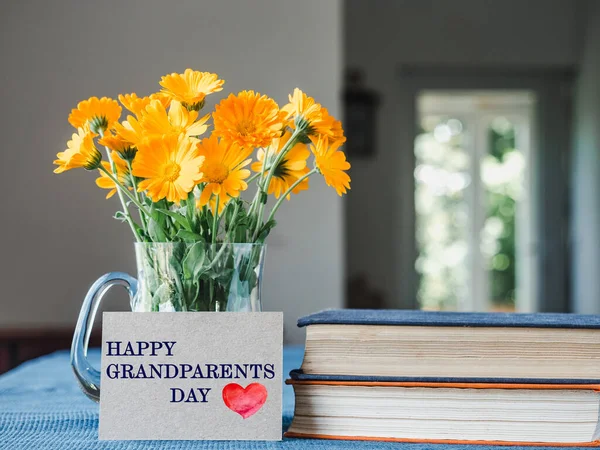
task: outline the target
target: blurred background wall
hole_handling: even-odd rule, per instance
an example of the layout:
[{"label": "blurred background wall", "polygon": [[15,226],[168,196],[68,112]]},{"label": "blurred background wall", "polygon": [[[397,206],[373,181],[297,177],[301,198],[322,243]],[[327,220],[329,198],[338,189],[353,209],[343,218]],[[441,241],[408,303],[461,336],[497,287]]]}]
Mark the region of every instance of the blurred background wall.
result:
[{"label": "blurred background wall", "polygon": [[[2,201],[0,231],[2,238],[0,277],[0,328],[73,327],[86,290],[97,277],[108,271],[135,272],[133,239],[127,227],[112,218],[118,201],[104,199],[105,193],[94,185],[95,174],[77,170],[58,176],[52,173],[56,153],[63,150],[73,131],[66,120],[71,109],[82,99],[134,92],[143,95],[159,90],[159,77],[172,72],[183,72],[187,67],[216,73],[226,81],[223,92],[209,96],[207,109],[230,93],[249,88],[271,96],[282,106],[294,88],[299,87],[322,102],[338,117],[341,111],[338,104],[342,69],[342,17],[340,0],[167,1],[148,0],[108,1],[99,2],[74,0],[29,0],[0,2],[0,57],[2,69],[0,125],[3,149],[0,156]],[[263,298],[265,310],[285,311],[286,341],[301,342],[302,335],[295,325],[297,317],[325,307],[342,306],[343,244],[342,202],[338,196],[320,180],[311,180],[311,189],[280,209],[278,226],[269,238]],[[124,292],[114,293],[105,309],[127,308]]]},{"label": "blurred background wall", "polygon": [[585,313],[600,313],[600,125],[600,2],[592,1],[586,4],[585,13],[584,39],[579,78],[575,92],[573,158],[571,167],[573,184],[571,196],[572,200],[572,242],[573,254],[572,277],[572,288],[573,310]]},{"label": "blurred background wall", "polygon": [[[76,170],[59,177],[52,174],[52,162],[72,133],[66,117],[80,99],[135,91],[141,95],[157,90],[160,76],[189,67],[218,73],[226,81],[224,93],[209,96],[208,108],[228,93],[250,88],[274,97],[281,106],[296,85],[319,100],[341,119],[350,109],[347,95],[352,79],[342,79],[345,70],[361,76],[360,92],[375,95],[374,140],[366,142],[368,156],[352,153],[353,138],[368,135],[367,119],[345,123],[353,189],[343,201],[319,180],[280,211],[278,228],[270,235],[264,287],[264,309],[285,311],[286,342],[302,342],[302,331],[294,327],[298,316],[331,306],[490,310],[600,312],[600,0],[251,0],[200,0],[54,1],[29,0],[0,2],[0,59],[2,67],[0,126],[3,138],[0,165],[2,186],[0,340],[12,330],[61,327],[68,331],[74,325],[85,290],[102,273],[114,270],[135,272],[132,238],[126,227],[111,218],[117,205],[95,187],[92,174]],[[451,273],[433,286],[444,291],[450,281],[458,286],[462,300],[441,298],[432,303],[424,295],[423,247],[461,228],[444,207],[435,212],[453,219],[436,225],[423,244],[423,214],[417,207],[419,191],[433,187],[452,191],[451,178],[469,181],[450,195],[434,192],[428,200],[461,200],[469,223],[441,249],[448,255],[426,255],[427,262]],[[522,197],[499,196],[512,203],[503,223],[481,200],[490,197],[481,171],[488,164],[517,181]],[[423,137],[442,160],[451,155],[472,158],[468,171],[418,159]],[[459,116],[468,127],[483,121],[493,111],[496,116],[478,142],[469,128],[449,137],[449,122]],[[480,244],[494,222],[502,230],[492,243],[498,247],[486,256]],[[525,161],[526,177],[515,176],[505,154]],[[126,309],[124,294],[115,292],[104,309]],[[513,283],[496,305],[493,292],[500,279]],[[424,106],[459,109],[420,116]],[[429,185],[417,175],[424,168],[449,177],[430,176]],[[470,250],[451,262],[457,243]],[[439,120],[434,128],[426,129],[423,118]],[[516,110],[526,125],[510,121]],[[451,277],[453,272],[467,274],[471,281]],[[483,198],[470,198],[476,184]],[[499,131],[497,121],[511,126]]]}]

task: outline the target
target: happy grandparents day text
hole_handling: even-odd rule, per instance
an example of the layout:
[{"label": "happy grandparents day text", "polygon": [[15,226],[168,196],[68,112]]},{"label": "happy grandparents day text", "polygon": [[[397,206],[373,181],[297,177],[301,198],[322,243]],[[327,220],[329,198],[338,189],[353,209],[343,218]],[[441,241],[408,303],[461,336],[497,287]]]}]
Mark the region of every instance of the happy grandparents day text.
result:
[{"label": "happy grandparents day text", "polygon": [[[111,379],[207,379],[273,379],[275,375],[275,368],[273,363],[217,364],[200,363],[193,364],[181,363],[177,364],[163,363],[132,364],[124,363],[111,363],[106,366],[106,376]],[[106,341],[106,357],[156,357],[161,356],[172,357],[176,341],[136,341],[132,342],[114,341]],[[207,403],[211,388],[199,387],[185,390],[177,387],[170,387],[170,403]]]}]

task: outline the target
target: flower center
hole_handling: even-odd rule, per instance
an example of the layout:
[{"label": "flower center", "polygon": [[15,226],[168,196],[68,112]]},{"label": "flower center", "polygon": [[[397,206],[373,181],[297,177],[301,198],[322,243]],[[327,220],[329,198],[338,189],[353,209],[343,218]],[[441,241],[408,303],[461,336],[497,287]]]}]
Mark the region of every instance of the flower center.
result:
[{"label": "flower center", "polygon": [[241,135],[246,136],[255,132],[256,130],[256,126],[254,122],[248,119],[242,119],[237,125],[237,130]]},{"label": "flower center", "polygon": [[205,177],[212,183],[222,183],[228,177],[229,173],[228,167],[221,163],[212,164],[202,168]]},{"label": "flower center", "polygon": [[164,171],[164,178],[168,181],[174,182],[179,176],[181,168],[178,164],[174,162],[170,162],[165,166]]}]

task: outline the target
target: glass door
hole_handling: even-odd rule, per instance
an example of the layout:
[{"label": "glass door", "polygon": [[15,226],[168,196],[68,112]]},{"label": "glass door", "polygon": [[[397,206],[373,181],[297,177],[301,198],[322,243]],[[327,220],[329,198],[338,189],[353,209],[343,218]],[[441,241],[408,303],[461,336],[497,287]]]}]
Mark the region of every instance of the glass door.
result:
[{"label": "glass door", "polygon": [[530,92],[487,92],[483,91],[453,92],[426,91],[420,94],[417,101],[418,123],[415,145],[415,194],[418,290],[419,306],[424,309],[474,311],[531,311],[535,302],[535,269],[536,245],[534,238],[535,215],[530,200],[533,183],[532,164],[534,142],[532,132],[535,97]]}]

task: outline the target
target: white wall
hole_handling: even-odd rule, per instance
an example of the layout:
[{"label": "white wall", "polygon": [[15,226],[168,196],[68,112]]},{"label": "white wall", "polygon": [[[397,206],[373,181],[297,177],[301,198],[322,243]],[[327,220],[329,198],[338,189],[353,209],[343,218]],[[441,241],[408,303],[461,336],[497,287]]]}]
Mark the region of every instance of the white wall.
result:
[{"label": "white wall", "polygon": [[[400,166],[410,164],[413,148],[398,148],[399,136],[414,133],[414,128],[404,128],[398,122],[400,103],[399,93],[402,88],[398,74],[401,65],[429,66],[458,68],[471,67],[501,68],[563,66],[574,65],[578,60],[581,36],[578,24],[579,2],[571,0],[381,0],[375,1],[347,0],[345,10],[345,32],[346,66],[362,68],[367,76],[367,85],[381,95],[382,101],[378,112],[377,157],[371,160],[351,159],[353,189],[347,200],[348,276],[365,272],[373,285],[383,290],[391,306],[409,306],[412,301],[411,271],[414,271],[411,246],[415,245],[408,196],[413,196],[414,182],[410,173],[400,176]],[[392,220],[397,213],[401,220]],[[409,252],[408,260],[401,254]],[[399,249],[396,241],[401,238]]]},{"label": "white wall", "polygon": [[588,19],[585,42],[575,100],[574,137],[572,172],[572,245],[573,252],[572,295],[574,303],[574,311],[582,313],[600,313],[600,132],[600,3],[591,1],[586,15]]},{"label": "white wall", "polygon": [[[72,131],[67,121],[68,114],[78,101],[94,95],[115,97],[118,93],[134,91],[141,95],[159,89],[157,83],[162,75],[189,67],[218,73],[226,82],[222,95],[213,95],[211,100],[247,88],[271,95],[281,104],[287,102],[287,93],[298,85],[339,115],[338,98],[341,74],[341,0],[251,0],[188,1],[132,0],[124,1],[28,0],[0,3],[0,57],[2,68],[0,123],[1,135],[1,273],[0,327],[74,325],[86,288],[100,275],[113,269],[135,273],[132,238],[127,227],[111,219],[118,204],[103,199],[105,194],[94,186],[94,175],[80,170],[57,176],[52,173],[55,154],[64,149]],[[300,342],[303,333],[294,326],[298,316],[326,307],[342,305],[343,250],[342,203],[335,193],[320,181],[280,210],[278,226],[270,238],[264,284],[264,309],[285,311],[287,339]],[[124,303],[123,293],[111,306]]]}]

